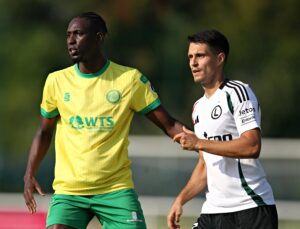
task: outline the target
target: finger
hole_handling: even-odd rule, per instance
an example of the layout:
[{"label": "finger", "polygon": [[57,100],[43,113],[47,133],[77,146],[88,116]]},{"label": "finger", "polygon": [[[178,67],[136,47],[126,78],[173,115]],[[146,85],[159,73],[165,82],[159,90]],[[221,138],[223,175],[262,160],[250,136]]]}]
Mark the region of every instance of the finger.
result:
[{"label": "finger", "polygon": [[31,213],[35,213],[36,211],[36,203],[32,193],[30,190],[26,191],[24,194],[25,202],[30,212]]},{"label": "finger", "polygon": [[46,195],[37,181],[34,179],[34,188],[40,195],[45,196]]},{"label": "finger", "polygon": [[40,195],[45,196],[46,195],[44,191],[42,189],[38,183],[36,183],[36,187],[35,187],[37,191]]},{"label": "finger", "polygon": [[185,133],[178,133],[180,134],[176,134],[173,138],[174,143],[175,141],[179,141],[183,135]]},{"label": "finger", "polygon": [[181,214],[180,213],[176,213],[175,218],[176,223],[179,223],[180,221]]},{"label": "finger", "polygon": [[167,218],[167,222],[168,226],[169,229],[174,229],[175,228],[174,219],[174,214],[169,214]]},{"label": "finger", "polygon": [[188,129],[184,126],[183,127],[183,131],[188,134],[194,134],[194,132]]}]

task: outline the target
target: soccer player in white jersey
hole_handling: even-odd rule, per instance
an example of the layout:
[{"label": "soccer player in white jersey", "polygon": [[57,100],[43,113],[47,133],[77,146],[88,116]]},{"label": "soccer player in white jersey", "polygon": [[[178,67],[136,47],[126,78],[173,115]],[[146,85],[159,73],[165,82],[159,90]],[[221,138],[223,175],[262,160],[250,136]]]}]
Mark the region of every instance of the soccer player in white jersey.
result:
[{"label": "soccer player in white jersey", "polygon": [[249,86],[243,82],[226,79],[224,75],[224,66],[229,54],[229,44],[227,38],[221,33],[215,30],[205,30],[188,37],[189,43],[188,54],[189,64],[195,83],[201,85],[204,90],[204,94],[194,105],[192,115],[194,127],[194,132],[184,128],[184,132],[175,136],[173,140],[179,140],[183,149],[188,150],[195,150],[199,152],[199,159],[189,181],[177,197],[170,210],[167,218],[169,229],[181,228],[178,224],[182,211],[182,206],[207,188],[206,197],[200,216],[192,228],[205,229],[211,228],[222,229],[251,229],[273,229],[277,228],[278,222],[277,212],[271,187],[267,181],[264,171],[258,159],[261,147],[261,140],[260,107],[255,95]]},{"label": "soccer player in white jersey", "polygon": [[33,140],[24,179],[24,196],[27,207],[31,213],[36,212],[36,204],[33,194],[34,190],[44,196],[43,191],[35,177],[36,172],[50,145],[53,132],[56,126],[55,149],[56,153],[55,176],[53,184],[54,194],[50,203],[46,225],[47,229],[66,229],[70,228],[85,229],[92,217],[96,216],[105,229],[145,229],[146,225],[143,212],[134,189],[128,155],[128,135],[130,126],[134,113],[138,112],[146,116],[172,138],[182,131],[182,124],[170,116],[162,106],[157,94],[152,88],[150,82],[141,72],[136,69],[119,65],[106,58],[103,52],[103,43],[107,31],[106,24],[102,17],[92,12],[87,12],[74,17],[69,24],[67,32],[67,44],[69,53],[74,65],[49,74],[45,83],[41,105],[41,123]]}]

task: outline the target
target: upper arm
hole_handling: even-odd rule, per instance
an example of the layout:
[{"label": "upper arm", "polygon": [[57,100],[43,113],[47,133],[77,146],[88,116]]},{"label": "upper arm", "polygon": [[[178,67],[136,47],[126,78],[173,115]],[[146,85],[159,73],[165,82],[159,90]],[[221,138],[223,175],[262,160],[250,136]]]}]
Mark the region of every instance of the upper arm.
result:
[{"label": "upper arm", "polygon": [[246,142],[244,143],[247,144],[251,154],[253,158],[258,158],[260,154],[261,146],[261,133],[259,128],[256,128],[249,130],[242,133],[240,137],[241,140]]},{"label": "upper arm", "polygon": [[45,118],[45,117],[41,115],[40,118],[40,125],[39,130],[43,133],[47,133],[52,134],[53,130],[55,129],[56,123],[59,117],[60,116],[57,116],[53,118]]},{"label": "upper arm", "polygon": [[57,83],[55,83],[55,75],[51,74],[47,77],[43,91],[43,95],[41,105],[41,112],[42,116],[49,119],[53,118],[59,115],[59,113],[57,103],[57,98],[56,87]]},{"label": "upper arm", "polygon": [[203,156],[203,152],[201,151],[199,151],[199,157],[198,162],[199,170],[202,174],[202,177],[205,177],[206,180],[206,164]]},{"label": "upper arm", "polygon": [[190,184],[194,186],[197,187],[198,191],[196,192],[199,192],[203,190],[206,187],[207,183],[207,171],[206,164],[203,157],[203,152],[201,151],[199,151],[199,155],[198,162],[194,169],[190,179],[189,182]]},{"label": "upper arm", "polygon": [[[250,85],[243,85],[244,93],[239,93],[234,93],[233,95],[233,99],[232,101],[234,109],[234,117],[237,128],[240,135],[242,135],[242,133],[252,129],[261,128],[261,114],[259,104],[256,97],[254,93],[249,86]],[[247,95],[243,97],[244,94]]]},{"label": "upper arm", "polygon": [[158,95],[153,88],[153,87],[148,79],[138,71],[136,70],[131,73],[135,75],[132,77],[131,92],[131,99],[130,108],[133,110],[142,114],[146,114],[150,111],[156,108],[160,105],[160,101]]}]

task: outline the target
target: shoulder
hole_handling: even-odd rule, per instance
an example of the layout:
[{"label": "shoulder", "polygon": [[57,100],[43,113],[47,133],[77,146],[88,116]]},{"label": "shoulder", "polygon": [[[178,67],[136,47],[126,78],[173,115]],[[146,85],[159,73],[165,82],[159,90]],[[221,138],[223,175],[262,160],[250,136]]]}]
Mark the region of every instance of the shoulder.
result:
[{"label": "shoulder", "polygon": [[63,69],[57,70],[50,73],[49,74],[47,78],[50,79],[54,80],[55,79],[62,78],[62,77],[67,75],[68,73],[75,72],[75,70],[74,65],[67,67]]},{"label": "shoulder", "polygon": [[142,75],[140,71],[137,69],[133,67],[126,66],[119,64],[116,63],[112,61],[110,61],[109,69],[112,71],[113,71],[120,74],[125,74],[129,76],[140,76]]},{"label": "shoulder", "polygon": [[223,91],[234,101],[239,102],[237,103],[242,103],[252,99],[254,95],[254,94],[249,85],[241,81],[235,80],[230,80],[226,79],[220,88]]},{"label": "shoulder", "polygon": [[114,76],[125,82],[131,83],[131,86],[147,85],[150,81],[148,79],[139,69],[132,67],[117,64],[111,61],[111,69],[110,69],[113,73]]},{"label": "shoulder", "polygon": [[201,106],[201,103],[203,103],[203,96],[197,100],[194,104],[192,108],[192,112],[194,112],[195,111],[197,107]]}]

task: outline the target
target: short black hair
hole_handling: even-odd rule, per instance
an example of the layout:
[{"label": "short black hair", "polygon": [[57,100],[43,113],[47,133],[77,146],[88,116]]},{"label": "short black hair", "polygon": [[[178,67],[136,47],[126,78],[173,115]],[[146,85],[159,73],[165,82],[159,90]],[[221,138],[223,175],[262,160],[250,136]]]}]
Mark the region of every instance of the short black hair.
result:
[{"label": "short black hair", "polygon": [[230,48],[229,43],[226,37],[220,32],[216,30],[212,29],[210,30],[206,30],[198,32],[192,35],[188,36],[188,41],[191,43],[204,43],[208,45],[215,54],[222,52],[225,54],[225,61],[226,61],[229,54],[229,50]]},{"label": "short black hair", "polygon": [[102,17],[96,13],[94,12],[84,12],[75,17],[76,18],[83,18],[87,19],[90,23],[92,29],[93,29],[97,32],[108,33],[108,29],[107,28],[106,23]]}]

